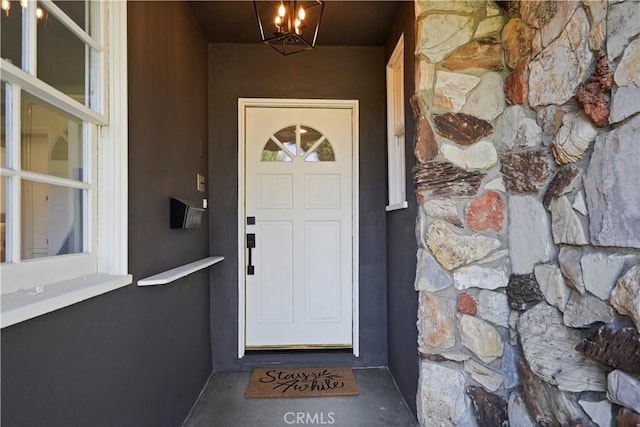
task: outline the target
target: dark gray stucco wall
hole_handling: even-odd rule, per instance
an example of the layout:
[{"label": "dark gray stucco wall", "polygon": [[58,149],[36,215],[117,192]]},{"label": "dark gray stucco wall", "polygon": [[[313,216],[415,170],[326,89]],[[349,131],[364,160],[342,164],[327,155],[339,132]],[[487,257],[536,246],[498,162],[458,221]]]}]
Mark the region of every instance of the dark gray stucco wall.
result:
[{"label": "dark gray stucco wall", "polygon": [[[64,426],[176,427],[181,424],[211,372],[211,354],[209,320],[209,272],[203,271],[169,285],[142,288],[132,285],[72,306],[2,330],[1,423],[3,427]],[[128,4],[129,60],[129,268],[135,280],[208,255],[208,223],[198,230],[169,230],[168,196],[173,195],[196,200],[195,171],[207,174],[206,152],[201,154],[201,143],[207,137],[207,44],[186,2],[132,2]]]},{"label": "dark gray stucco wall", "polygon": [[[383,47],[319,47],[312,51],[284,57],[264,45],[211,44],[209,48],[209,99],[210,111],[209,130],[211,221],[210,246],[213,253],[224,255],[226,260],[212,275],[213,284],[211,298],[213,349],[213,365],[215,370],[230,370],[245,369],[265,363],[303,364],[345,364],[355,366],[379,366],[387,364],[385,196],[386,192],[385,155],[385,74],[384,51]],[[355,359],[348,353],[307,353],[288,355],[264,353],[237,358],[238,259],[237,255],[238,137],[237,102],[240,97],[263,98],[295,98],[358,99],[360,103],[360,261],[360,338],[361,358]]]},{"label": "dark gray stucco wall", "polygon": [[405,400],[415,413],[416,409],[416,394],[418,374],[417,334],[416,321],[418,300],[414,285],[416,257],[415,219],[417,215],[417,206],[414,194],[411,170],[416,162],[413,152],[413,142],[415,131],[415,126],[409,100],[414,92],[415,82],[415,23],[413,2],[403,2],[392,27],[385,48],[385,57],[389,58],[399,38],[400,34],[404,33],[405,53],[404,74],[405,111],[406,183],[408,208],[389,212],[387,216],[387,244],[388,320],[389,335],[388,346],[389,368]]}]

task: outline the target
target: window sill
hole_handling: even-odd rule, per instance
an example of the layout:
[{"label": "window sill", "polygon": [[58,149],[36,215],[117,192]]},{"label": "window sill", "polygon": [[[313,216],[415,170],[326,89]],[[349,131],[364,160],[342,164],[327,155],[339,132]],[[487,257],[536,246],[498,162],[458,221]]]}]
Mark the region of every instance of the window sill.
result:
[{"label": "window sill", "polygon": [[137,282],[137,286],[163,285],[168,284],[181,278],[212,265],[220,262],[224,260],[224,257],[220,256],[212,256],[214,257],[209,257],[178,267],[172,269],[143,279]]},{"label": "window sill", "polygon": [[403,202],[387,205],[385,209],[387,212],[395,210],[398,210],[408,208],[408,203],[407,201],[403,201]]},{"label": "window sill", "polygon": [[2,295],[0,323],[0,327],[4,328],[51,312],[91,298],[125,286],[132,283],[132,275],[122,275],[94,274],[73,279],[41,286],[28,290]]}]

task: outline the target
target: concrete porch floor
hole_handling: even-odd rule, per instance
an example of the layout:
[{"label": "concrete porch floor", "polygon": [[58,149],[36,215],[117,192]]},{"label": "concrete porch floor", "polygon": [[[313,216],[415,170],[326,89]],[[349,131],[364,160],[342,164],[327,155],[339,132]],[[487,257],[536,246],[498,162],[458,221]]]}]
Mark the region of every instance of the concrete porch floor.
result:
[{"label": "concrete porch floor", "polygon": [[244,395],[251,373],[247,372],[213,374],[186,421],[182,427],[247,427],[260,426],[275,427],[293,425],[330,425],[338,427],[382,427],[393,426],[412,427],[417,426],[417,422],[402,398],[387,368],[374,368],[372,369],[354,369],[354,374],[359,390],[359,396],[324,397],[316,398],[268,398],[246,399]]}]

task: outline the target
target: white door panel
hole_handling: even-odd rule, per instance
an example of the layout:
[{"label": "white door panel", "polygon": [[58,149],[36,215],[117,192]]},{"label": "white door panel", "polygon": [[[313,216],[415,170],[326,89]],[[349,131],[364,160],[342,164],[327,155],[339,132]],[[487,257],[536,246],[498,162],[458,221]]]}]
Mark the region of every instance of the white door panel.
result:
[{"label": "white door panel", "polygon": [[351,346],[353,342],[352,329],[353,289],[353,152],[353,110],[346,108],[246,107],[245,112],[244,145],[245,159],[245,215],[255,217],[255,224],[245,225],[246,233],[255,233],[256,247],[251,251],[256,274],[245,274],[245,343],[247,348]]}]

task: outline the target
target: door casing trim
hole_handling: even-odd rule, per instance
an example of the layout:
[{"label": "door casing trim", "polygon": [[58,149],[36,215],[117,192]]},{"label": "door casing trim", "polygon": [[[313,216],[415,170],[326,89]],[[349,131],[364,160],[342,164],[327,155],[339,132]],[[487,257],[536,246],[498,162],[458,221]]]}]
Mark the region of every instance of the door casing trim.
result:
[{"label": "door casing trim", "polygon": [[251,107],[292,108],[325,108],[350,109],[352,120],[352,252],[352,338],[353,353],[355,357],[359,357],[359,126],[359,100],[299,99],[253,98],[238,98],[238,263],[238,359],[244,358],[245,352],[246,318],[246,300],[245,285],[246,249],[244,244],[246,231],[245,182],[245,109]]}]

